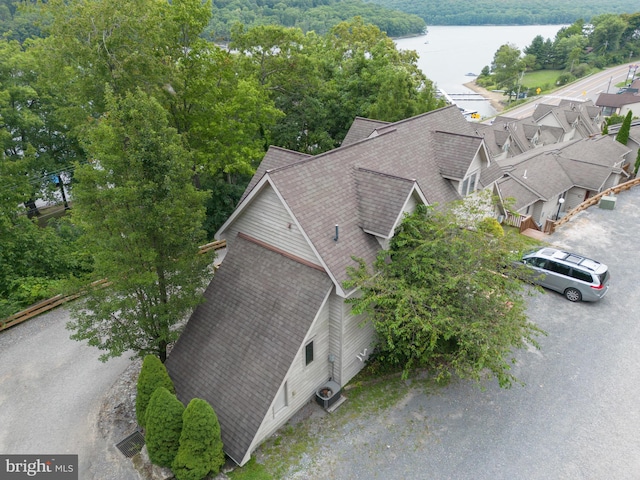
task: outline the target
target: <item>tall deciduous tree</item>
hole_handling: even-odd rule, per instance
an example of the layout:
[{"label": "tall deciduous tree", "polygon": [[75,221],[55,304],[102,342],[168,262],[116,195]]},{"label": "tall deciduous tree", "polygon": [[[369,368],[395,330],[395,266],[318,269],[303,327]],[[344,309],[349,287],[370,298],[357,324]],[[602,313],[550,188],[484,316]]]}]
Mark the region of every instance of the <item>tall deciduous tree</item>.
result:
[{"label": "tall deciduous tree", "polygon": [[406,376],[413,368],[430,367],[442,378],[447,378],[452,371],[459,376],[478,380],[488,373],[496,377],[501,386],[509,386],[515,379],[510,370],[513,349],[535,344],[534,336],[541,331],[527,320],[521,284],[514,276],[505,275],[505,266],[511,265],[513,242],[510,235],[492,235],[479,217],[460,209],[458,214],[421,206],[403,221],[391,241],[389,250],[381,251],[371,271],[361,260],[358,268],[351,269],[347,288],[359,288],[362,295],[350,300],[354,314],[366,313],[376,329],[379,339],[379,361],[401,368]]},{"label": "tall deciduous tree", "polygon": [[515,91],[519,76],[523,69],[522,63],[520,57],[521,53],[519,49],[513,45],[505,44],[498,49],[495,54],[491,65],[491,69],[497,86],[506,89]]},{"label": "tall deciduous tree", "polygon": [[74,331],[72,339],[88,340],[90,344],[106,351],[102,359],[120,355],[129,350],[138,355],[154,354],[164,361],[168,344],[178,337],[176,326],[200,300],[210,259],[198,254],[198,247],[205,239],[202,228],[205,193],[196,191],[192,183],[191,162],[178,134],[168,126],[167,114],[154,99],[139,91],[122,97],[108,96],[108,111],[86,135],[86,149],[91,160],[88,164],[78,165],[76,172],[78,183],[75,190],[77,205],[74,219],[84,228],[86,244],[93,254],[96,273],[110,282],[103,288],[91,289],[75,309],[74,320],[67,326]]}]

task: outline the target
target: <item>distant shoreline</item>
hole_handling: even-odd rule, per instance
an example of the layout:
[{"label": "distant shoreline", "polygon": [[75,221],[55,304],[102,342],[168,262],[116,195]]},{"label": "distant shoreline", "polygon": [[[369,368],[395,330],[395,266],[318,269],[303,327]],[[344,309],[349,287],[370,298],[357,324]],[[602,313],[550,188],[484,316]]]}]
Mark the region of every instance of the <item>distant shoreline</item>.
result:
[{"label": "distant shoreline", "polygon": [[501,93],[490,91],[476,84],[475,81],[464,83],[464,86],[475,92],[480,94],[489,101],[492,107],[499,113],[504,110],[505,106],[503,102],[504,102],[505,96]]}]

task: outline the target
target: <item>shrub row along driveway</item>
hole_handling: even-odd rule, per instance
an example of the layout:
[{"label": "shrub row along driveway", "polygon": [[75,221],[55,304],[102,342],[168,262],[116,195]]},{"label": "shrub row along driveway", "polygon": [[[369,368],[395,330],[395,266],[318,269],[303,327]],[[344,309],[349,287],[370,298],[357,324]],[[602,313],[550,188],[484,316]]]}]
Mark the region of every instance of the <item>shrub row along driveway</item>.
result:
[{"label": "shrub row along driveway", "polygon": [[379,413],[352,417],[332,430],[318,425],[317,449],[290,470],[289,478],[414,479],[640,479],[640,312],[640,187],[619,195],[615,209],[610,211],[592,207],[548,238],[549,243],[592,257],[609,265],[612,276],[610,293],[599,303],[571,303],[561,295],[550,291],[532,296],[528,302],[529,318],[549,333],[540,339],[541,349],[518,352],[514,373],[525,385],[502,391],[493,381],[482,391],[469,382],[454,381],[448,386],[427,394],[419,387],[414,388],[394,406]]}]

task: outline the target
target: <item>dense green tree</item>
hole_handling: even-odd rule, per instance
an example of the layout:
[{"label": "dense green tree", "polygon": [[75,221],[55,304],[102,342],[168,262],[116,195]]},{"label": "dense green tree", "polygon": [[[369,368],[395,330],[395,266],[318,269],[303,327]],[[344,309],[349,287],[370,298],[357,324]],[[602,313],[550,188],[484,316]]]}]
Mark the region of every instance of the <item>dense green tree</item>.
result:
[{"label": "dense green tree", "polygon": [[173,472],[178,480],[203,480],[208,474],[216,475],[223,464],[225,459],[223,451],[223,446],[220,436],[220,426],[216,415],[212,407],[205,400],[194,398],[189,403],[183,414],[183,425],[178,452],[173,463]]},{"label": "dense green tree", "polygon": [[205,239],[202,228],[206,193],[196,191],[192,183],[192,163],[175,130],[169,127],[166,113],[154,99],[139,91],[122,97],[108,96],[109,111],[86,132],[85,147],[92,161],[76,167],[76,177],[74,219],[84,230],[83,240],[93,254],[96,275],[110,280],[104,287],[91,289],[74,308],[74,321],[67,326],[74,331],[72,339],[88,340],[90,345],[106,351],[102,359],[120,355],[129,350],[140,356],[153,353],[164,361],[168,344],[179,336],[175,326],[201,300],[201,289],[207,280],[207,265],[210,261],[206,255],[197,255],[199,246]]},{"label": "dense green tree", "polygon": [[513,45],[505,44],[500,47],[495,54],[491,66],[493,77],[496,84],[499,88],[503,88],[510,91],[515,91],[516,87],[518,83],[520,74],[523,72],[524,66],[520,57],[521,53],[519,49]]},{"label": "dense green tree", "polygon": [[145,426],[145,442],[151,462],[160,466],[170,468],[177,454],[182,427],[182,419],[185,409],[184,405],[166,387],[158,387],[152,394],[146,409]]},{"label": "dense green tree", "polygon": [[635,163],[634,168],[634,175],[637,175],[640,168],[640,149],[639,149],[637,154]]},{"label": "dense green tree", "polygon": [[470,209],[458,207],[457,213],[422,206],[404,220],[392,239],[388,250],[381,251],[371,270],[361,259],[358,268],[350,268],[347,288],[359,288],[362,294],[350,300],[354,314],[366,313],[377,331],[379,340],[377,359],[385,364],[402,368],[405,375],[415,368],[431,368],[441,380],[453,373],[478,380],[488,373],[494,376],[502,387],[506,387],[516,380],[510,372],[513,349],[536,345],[534,336],[542,331],[527,320],[521,282],[509,273],[517,246],[512,235],[497,235]]},{"label": "dense green tree", "polygon": [[592,19],[591,22],[594,27],[590,37],[591,45],[597,51],[606,52],[614,52],[620,49],[621,40],[624,32],[627,25],[623,19],[619,16],[614,14],[602,14]]},{"label": "dense green tree", "polygon": [[156,355],[146,355],[143,360],[136,387],[137,391],[136,400],[136,417],[139,425],[144,428],[147,420],[146,414],[149,403],[154,393],[158,388],[162,387],[171,393],[175,392],[173,383],[162,361]]},{"label": "dense green tree", "polygon": [[633,111],[629,110],[623,121],[621,126],[615,138],[615,140],[624,145],[626,145],[629,138],[630,131],[632,119],[632,112]]}]

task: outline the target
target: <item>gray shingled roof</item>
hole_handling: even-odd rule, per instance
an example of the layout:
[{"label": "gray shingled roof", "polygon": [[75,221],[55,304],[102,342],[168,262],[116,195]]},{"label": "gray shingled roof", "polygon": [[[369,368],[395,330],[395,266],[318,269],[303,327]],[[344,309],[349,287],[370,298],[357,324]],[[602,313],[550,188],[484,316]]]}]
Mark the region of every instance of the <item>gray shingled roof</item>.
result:
[{"label": "gray shingled roof", "polygon": [[[339,148],[289,166],[271,171],[269,176],[338,285],[346,280],[346,268],[353,264],[352,255],[371,263],[380,247],[376,239],[362,230],[359,217],[355,172],[358,167],[398,177],[416,180],[420,189],[429,203],[443,204],[461,198],[449,181],[440,176],[438,161],[434,154],[436,137],[434,132],[447,130],[474,136],[473,127],[454,105],[391,124],[378,130],[378,136]],[[333,241],[335,224],[339,225],[339,242]]]},{"label": "gray shingled roof", "polygon": [[539,200],[539,196],[535,193],[512,177],[506,177],[496,182],[502,196],[503,200],[512,199],[516,202],[514,206],[516,211],[520,210],[534,203]]},{"label": "gray shingled roof", "polygon": [[624,106],[633,104],[640,103],[640,95],[635,95],[631,93],[613,94],[601,93],[596,101],[596,105],[602,107],[620,108]]},{"label": "gray shingled roof", "polygon": [[378,128],[382,127],[389,124],[389,122],[374,120],[360,117],[356,117],[345,137],[341,145],[345,146],[367,138]]},{"label": "gray shingled roof", "polygon": [[195,310],[180,338],[167,359],[166,366],[175,385],[178,398],[185,404],[195,397],[206,399],[213,407],[219,419],[225,452],[238,463],[242,461],[317,313],[332,286],[327,274],[300,263],[242,238],[238,237],[204,294],[205,301]]},{"label": "gray shingled roof", "polygon": [[274,146],[270,146],[267,153],[261,162],[239,201],[239,204],[245,198],[260,180],[267,171],[273,169],[292,164],[304,159],[312,157],[310,155],[301,153]]},{"label": "gray shingled roof", "polygon": [[[612,166],[622,160],[628,149],[605,135],[591,138],[578,139],[565,143],[546,146],[515,157],[499,160],[504,172],[515,179],[524,186],[544,201],[575,186],[596,190],[600,189],[605,180],[614,172],[623,171]],[[512,189],[510,193],[502,195],[517,197],[519,207],[528,205],[525,195],[522,199],[516,194],[524,195],[522,191],[516,191],[516,187],[507,182],[501,181],[499,187],[505,186]]]},{"label": "gray shingled roof", "polygon": [[440,131],[435,131],[434,136],[435,152],[441,175],[447,178],[458,180],[462,180],[467,172],[471,163],[479,149],[482,143],[482,137],[478,136],[469,136]]},{"label": "gray shingled roof", "polygon": [[385,238],[391,237],[393,230],[401,216],[402,210],[414,187],[415,181],[360,168],[356,168],[355,175],[359,208],[358,209],[363,230]]}]

